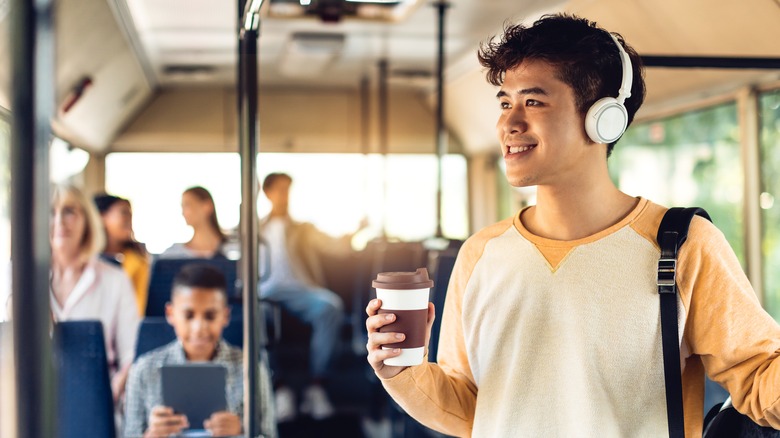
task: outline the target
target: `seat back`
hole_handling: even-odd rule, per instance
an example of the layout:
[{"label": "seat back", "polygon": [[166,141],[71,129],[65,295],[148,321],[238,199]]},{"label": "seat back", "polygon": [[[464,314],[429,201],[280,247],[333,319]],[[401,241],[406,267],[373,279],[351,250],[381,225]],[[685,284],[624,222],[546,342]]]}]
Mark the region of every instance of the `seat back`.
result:
[{"label": "seat back", "polygon": [[62,321],[54,325],[53,345],[57,383],[58,408],[57,413],[57,436],[61,438],[102,437],[115,437],[114,408],[102,325],[100,321],[85,321]]},{"label": "seat back", "polygon": [[232,304],[241,302],[241,287],[239,282],[237,261],[224,258],[202,259],[158,259],[152,264],[148,293],[146,316],[164,316],[165,305],[169,300],[173,281],[176,275],[183,266],[194,263],[205,263],[220,269],[225,276],[229,301]]},{"label": "seat back", "polygon": [[437,362],[437,356],[443,311],[450,277],[452,273],[456,258],[457,250],[445,250],[436,256],[436,263],[434,273],[434,286],[431,291],[431,302],[433,302],[435,309],[435,319],[431,331],[431,335],[429,343],[428,358],[430,362]]},{"label": "seat back", "polygon": [[[176,340],[176,335],[172,326],[168,324],[164,317],[145,317],[139,325],[135,355],[135,359],[146,353]],[[243,347],[243,319],[240,316],[231,318],[230,324],[223,330],[222,336],[227,342],[239,348]]]}]

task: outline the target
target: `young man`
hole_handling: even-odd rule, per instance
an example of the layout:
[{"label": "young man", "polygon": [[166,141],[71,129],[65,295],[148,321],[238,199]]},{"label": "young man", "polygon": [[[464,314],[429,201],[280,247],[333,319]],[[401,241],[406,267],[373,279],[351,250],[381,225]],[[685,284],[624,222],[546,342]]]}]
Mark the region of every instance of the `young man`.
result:
[{"label": "young man", "polygon": [[[668,435],[656,270],[660,252],[654,238],[666,208],[620,192],[608,177],[607,158],[616,140],[594,141],[586,130],[586,114],[593,103],[606,96],[625,95],[621,55],[614,37],[587,20],[565,15],[546,16],[529,27],[509,25],[501,39],[482,46],[479,56],[490,82],[500,87],[497,132],[506,167],[507,180],[514,186],[538,186],[537,204],[472,236],[463,246],[453,272],[444,309],[437,364],[427,363],[414,367],[384,366],[382,360],[400,353],[380,348],[404,335],[377,331],[394,317],[377,314],[380,302],[373,300],[367,308],[368,360],[387,390],[406,411],[426,425],[451,435],[485,437],[526,436],[663,436]],[[735,256],[722,234],[708,221],[696,217],[678,259],[679,306],[686,437],[702,435],[703,372],[729,390],[736,408],[764,425],[780,426],[780,328],[761,307]],[[645,95],[639,56],[626,44],[621,42],[633,66],[633,85],[625,105],[629,124]]]},{"label": "young man", "polygon": [[[205,428],[214,436],[233,436],[242,434],[243,400],[243,376],[242,351],[222,340],[222,332],[230,320],[230,310],[227,301],[225,276],[217,269],[207,264],[191,264],[183,267],[174,279],[171,300],[166,307],[166,318],[175,330],[177,340],[141,356],[131,368],[126,401],[125,437],[166,437],[177,434],[188,428]],[[190,425],[184,415],[175,414],[171,408],[162,404],[161,379],[161,366],[166,365],[184,364],[190,362],[211,362],[225,366],[227,373],[226,385],[227,411],[214,413],[203,425]],[[277,436],[269,375],[266,364],[261,361],[259,365],[260,391],[259,404],[261,432],[265,438]]]},{"label": "young man", "polygon": [[[304,392],[300,410],[316,419],[322,419],[334,414],[334,409],[323,387],[323,383],[328,373],[337,349],[343,316],[343,303],[339,296],[325,287],[325,274],[321,259],[323,255],[345,256],[351,252],[351,235],[334,238],[320,231],[311,224],[296,222],[289,215],[289,196],[292,178],[285,173],[271,173],[263,180],[262,191],[272,204],[271,213],[260,221],[260,233],[268,244],[270,256],[270,274],[260,285],[260,297],[275,302],[293,315],[312,327],[312,337],[310,345],[310,364],[311,382]],[[277,415],[280,422],[291,420],[296,416],[295,400],[291,390],[282,384],[277,390]]]}]

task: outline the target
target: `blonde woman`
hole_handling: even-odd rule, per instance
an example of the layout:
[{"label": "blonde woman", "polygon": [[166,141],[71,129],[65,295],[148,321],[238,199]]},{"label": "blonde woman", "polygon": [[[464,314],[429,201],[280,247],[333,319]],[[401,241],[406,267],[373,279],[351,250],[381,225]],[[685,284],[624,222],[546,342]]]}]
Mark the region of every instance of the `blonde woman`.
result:
[{"label": "blonde woman", "polygon": [[92,203],[74,186],[58,186],[53,189],[51,207],[50,241],[51,245],[51,284],[50,293],[52,314],[54,321],[97,319],[103,323],[114,401],[119,400],[124,391],[128,371],[133,359],[139,318],[133,288],[128,278],[120,268],[100,260],[98,256],[103,249],[105,240],[101,220]]}]

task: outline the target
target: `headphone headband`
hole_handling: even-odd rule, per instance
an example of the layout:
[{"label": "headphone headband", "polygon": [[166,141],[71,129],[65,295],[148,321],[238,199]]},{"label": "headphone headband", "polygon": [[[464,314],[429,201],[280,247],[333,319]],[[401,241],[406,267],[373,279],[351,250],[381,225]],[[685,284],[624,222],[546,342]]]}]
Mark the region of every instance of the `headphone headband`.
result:
[{"label": "headphone headband", "polygon": [[633,79],[633,71],[631,62],[629,56],[617,38],[611,33],[607,32],[617,46],[619,51],[622,67],[622,79],[621,86],[619,90],[619,94],[616,99],[622,105],[626,99],[631,96],[631,91]]}]

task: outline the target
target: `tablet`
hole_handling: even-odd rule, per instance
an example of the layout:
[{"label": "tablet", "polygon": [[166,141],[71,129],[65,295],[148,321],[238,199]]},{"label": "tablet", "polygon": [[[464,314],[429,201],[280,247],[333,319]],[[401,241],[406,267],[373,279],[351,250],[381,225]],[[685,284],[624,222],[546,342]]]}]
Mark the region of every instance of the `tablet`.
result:
[{"label": "tablet", "polygon": [[191,430],[203,430],[203,423],[215,412],[227,410],[226,393],[226,370],[225,366],[209,363],[190,363],[179,365],[165,365],[161,367],[162,391],[163,404],[173,409],[175,413],[187,415]]}]

